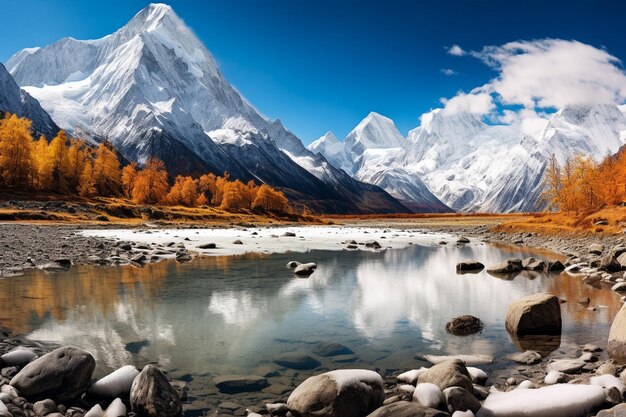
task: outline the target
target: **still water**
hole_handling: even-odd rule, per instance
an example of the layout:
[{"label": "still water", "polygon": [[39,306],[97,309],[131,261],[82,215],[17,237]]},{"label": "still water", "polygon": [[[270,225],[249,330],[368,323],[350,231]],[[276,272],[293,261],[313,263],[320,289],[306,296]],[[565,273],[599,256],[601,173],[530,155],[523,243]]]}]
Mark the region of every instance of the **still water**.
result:
[{"label": "still water", "polygon": [[[568,275],[523,274],[511,279],[496,278],[486,273],[456,275],[456,261],[472,258],[489,265],[511,257],[524,257],[533,253],[519,248],[503,248],[477,243],[464,246],[419,245],[379,252],[351,251],[313,251],[302,254],[246,255],[198,258],[186,265],[168,261],[138,269],[131,267],[75,267],[65,273],[51,274],[36,271],[21,277],[0,280],[0,324],[37,340],[80,346],[93,353],[98,362],[100,375],[125,364],[158,363],[173,376],[184,376],[188,379],[209,378],[217,374],[254,374],[260,366],[281,368],[272,361],[287,351],[308,354],[322,362],[319,369],[297,373],[299,379],[323,369],[365,367],[378,370],[385,375],[421,365],[414,357],[416,353],[453,354],[490,354],[501,360],[506,354],[519,350],[504,329],[505,312],[509,303],[528,294],[548,291],[568,301],[562,307],[564,325],[561,346],[578,345],[590,342],[604,345],[612,319],[620,307],[619,297],[605,289],[595,289]],[[484,320],[485,328],[481,334],[459,337],[446,334],[445,324],[451,317],[470,313]],[[317,357],[309,352],[317,342],[338,342],[350,348],[355,354],[337,359]],[[318,269],[308,278],[295,278],[285,265],[291,259],[318,262]],[[592,312],[575,301],[587,296],[598,309]]]}]

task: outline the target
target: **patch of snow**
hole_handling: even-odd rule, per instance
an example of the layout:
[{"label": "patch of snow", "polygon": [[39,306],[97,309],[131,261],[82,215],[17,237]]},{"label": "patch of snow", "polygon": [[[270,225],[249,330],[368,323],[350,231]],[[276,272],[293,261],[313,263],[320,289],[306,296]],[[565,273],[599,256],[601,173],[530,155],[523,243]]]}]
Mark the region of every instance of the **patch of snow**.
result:
[{"label": "patch of snow", "polygon": [[605,389],[615,387],[623,394],[625,390],[625,386],[621,379],[613,375],[606,374],[599,376],[595,376],[590,379],[590,384],[594,385],[598,385]]},{"label": "patch of snow", "polygon": [[354,369],[343,369],[331,371],[325,374],[332,378],[337,385],[338,393],[341,392],[349,386],[358,385],[365,383],[369,385],[379,385],[382,389],[383,383],[383,379],[378,373],[370,370]]},{"label": "patch of snow", "polygon": [[405,382],[409,384],[415,385],[420,375],[428,371],[428,368],[420,367],[422,368],[418,369],[410,370],[401,374],[397,376],[397,380],[401,382]]},{"label": "patch of snow", "polygon": [[87,394],[99,397],[108,397],[110,398],[129,393],[131,388],[132,383],[139,372],[133,365],[128,365],[118,369],[97,381],[89,387]]},{"label": "patch of snow", "polygon": [[601,386],[592,385],[556,384],[551,386],[534,389],[513,390],[506,392],[491,392],[486,399],[476,417],[581,417],[586,415],[589,411],[603,403],[605,395]]},{"label": "patch of snow", "polygon": [[443,393],[442,392],[437,385],[430,383],[418,383],[413,394],[413,401],[417,402],[422,405],[426,407],[437,408],[445,402]]}]

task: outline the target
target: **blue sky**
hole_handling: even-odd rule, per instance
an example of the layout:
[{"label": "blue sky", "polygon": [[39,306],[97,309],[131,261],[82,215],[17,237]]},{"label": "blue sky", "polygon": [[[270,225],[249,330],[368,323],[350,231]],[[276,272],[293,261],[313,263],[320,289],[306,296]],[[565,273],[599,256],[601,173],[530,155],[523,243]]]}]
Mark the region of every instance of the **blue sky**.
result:
[{"label": "blue sky", "polygon": [[[328,0],[245,0],[211,1],[173,0],[168,2],[202,40],[218,61],[227,79],[258,109],[268,117],[279,118],[306,143],[330,130],[342,139],[369,111],[376,111],[392,118],[403,134],[418,125],[421,114],[441,105],[439,99],[485,84],[498,72],[472,56],[451,56],[445,48],[457,44],[466,50],[479,50],[488,45],[500,45],[511,41],[549,38],[572,39],[606,50],[618,59],[626,58],[623,23],[626,12],[626,1],[436,1],[427,2],[403,0],[368,1]],[[15,52],[24,47],[45,46],[67,35],[81,39],[99,38],[116,30],[149,2],[133,0],[93,1],[51,0],[22,0],[2,3],[3,23],[0,27],[0,61],[4,62]],[[447,68],[457,72],[449,77],[441,71]]]}]

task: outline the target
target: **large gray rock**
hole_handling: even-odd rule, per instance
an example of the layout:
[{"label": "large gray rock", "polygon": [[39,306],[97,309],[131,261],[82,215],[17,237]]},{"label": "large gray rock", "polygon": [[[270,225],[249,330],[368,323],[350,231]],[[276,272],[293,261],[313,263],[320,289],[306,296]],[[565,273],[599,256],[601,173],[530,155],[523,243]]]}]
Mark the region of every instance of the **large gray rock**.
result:
[{"label": "large gray rock", "polygon": [[606,410],[602,410],[595,416],[598,417],[626,417],[626,403],[622,403],[610,409]]},{"label": "large gray rock", "polygon": [[158,368],[152,365],[146,365],[134,380],[130,392],[130,401],[132,409],[139,417],[176,417],[182,415],[182,407],[179,396],[166,377]]},{"label": "large gray rock", "polygon": [[471,392],[459,387],[451,387],[444,390],[443,393],[449,412],[453,413],[456,411],[465,411],[469,410],[475,413],[481,408],[481,404]]},{"label": "large gray rock", "polygon": [[427,371],[421,374],[418,378],[418,383],[431,383],[437,385],[442,391],[450,387],[457,386],[465,389],[471,393],[473,390],[473,385],[468,371],[463,361],[459,359],[451,359],[433,366]]},{"label": "large gray rock", "polygon": [[398,401],[379,408],[366,417],[449,417],[449,414],[436,409],[425,407],[422,405],[415,402],[402,401]]},{"label": "large gray rock", "polygon": [[28,364],[11,380],[10,385],[16,388],[21,395],[30,400],[52,399],[60,403],[70,402],[80,397],[88,388],[95,366],[95,361],[91,354],[79,348],[69,346],[59,348],[43,356]]},{"label": "large gray rock", "polygon": [[559,299],[553,295],[545,293],[540,293],[525,297],[510,304],[507,311],[505,324],[508,332],[514,335],[538,335],[542,334],[547,335],[560,334],[562,323],[560,305]]},{"label": "large gray rock", "polygon": [[384,396],[383,380],[376,372],[363,370],[336,370],[308,378],[293,391],[288,400],[287,404],[292,414],[297,417],[363,417],[375,410],[383,404]]},{"label": "large gray rock", "polygon": [[[606,253],[600,260],[599,269],[604,270],[610,272],[614,272],[622,270],[626,265],[622,265],[619,260],[622,254],[626,253],[626,247],[616,247]],[[622,261],[626,263],[626,259],[622,257]]]},{"label": "large gray rock", "polygon": [[611,326],[609,334],[607,350],[610,356],[618,363],[622,364],[626,363],[626,304],[624,304],[615,317]]}]

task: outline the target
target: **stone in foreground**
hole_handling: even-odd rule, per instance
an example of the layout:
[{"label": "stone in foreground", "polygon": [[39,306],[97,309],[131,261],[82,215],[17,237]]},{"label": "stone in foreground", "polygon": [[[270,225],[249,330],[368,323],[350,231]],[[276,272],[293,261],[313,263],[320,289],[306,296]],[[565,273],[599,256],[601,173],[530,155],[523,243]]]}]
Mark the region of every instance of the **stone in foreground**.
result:
[{"label": "stone in foreground", "polygon": [[553,295],[545,293],[540,293],[525,297],[510,304],[506,314],[506,328],[509,333],[520,336],[525,335],[549,335],[560,334],[562,323],[559,298]]},{"label": "stone in foreground", "polygon": [[542,361],[542,357],[537,351],[528,350],[523,352],[509,355],[507,358],[519,364],[531,365],[536,364]]},{"label": "stone in foreground", "polygon": [[130,401],[132,409],[139,417],[176,417],[182,415],[182,408],[178,393],[174,389],[169,382],[166,376],[156,367],[152,365],[146,365],[133,382],[130,393]]},{"label": "stone in foreground", "polygon": [[69,346],[59,348],[41,357],[25,366],[11,381],[10,385],[16,388],[22,396],[30,400],[52,399],[59,403],[67,403],[79,398],[88,388],[95,366],[95,361],[91,354],[79,348]]},{"label": "stone in foreground", "polygon": [[402,401],[398,401],[379,408],[366,417],[449,417],[449,414],[433,408],[429,408],[415,402]]},{"label": "stone in foreground", "polygon": [[132,383],[139,372],[133,365],[127,365],[111,373],[92,384],[87,391],[88,395],[104,398],[113,398],[122,395],[130,394]]},{"label": "stone in foreground", "polygon": [[502,262],[487,269],[487,272],[497,275],[504,275],[516,273],[521,272],[523,269],[522,264],[522,260],[518,259],[511,259]]},{"label": "stone in foreground", "polygon": [[384,398],[383,380],[377,372],[366,370],[336,370],[308,378],[293,391],[288,400],[287,404],[292,414],[297,417],[362,417],[372,412],[383,404]]},{"label": "stone in foreground", "polygon": [[471,393],[473,390],[473,385],[468,371],[463,361],[456,359],[451,359],[436,365],[435,365],[418,377],[418,383],[431,383],[435,385],[442,391],[447,388],[457,386],[465,389]]},{"label": "stone in foreground", "polygon": [[626,363],[626,303],[616,315],[611,326],[609,334],[607,351],[612,358],[617,362],[621,364]]}]

